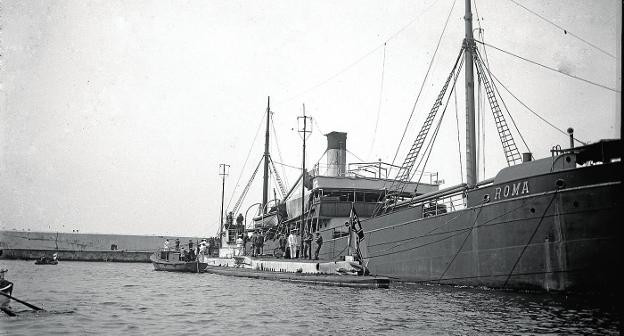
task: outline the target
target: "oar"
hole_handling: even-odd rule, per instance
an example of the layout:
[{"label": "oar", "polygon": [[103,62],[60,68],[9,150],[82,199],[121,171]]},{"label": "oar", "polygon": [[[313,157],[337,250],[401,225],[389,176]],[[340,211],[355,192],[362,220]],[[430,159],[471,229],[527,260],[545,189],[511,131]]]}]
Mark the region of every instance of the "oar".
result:
[{"label": "oar", "polygon": [[34,310],[40,311],[38,310],[43,310],[45,309],[36,306],[29,303],[16,298],[10,295],[0,291],[0,294],[26,306]]}]

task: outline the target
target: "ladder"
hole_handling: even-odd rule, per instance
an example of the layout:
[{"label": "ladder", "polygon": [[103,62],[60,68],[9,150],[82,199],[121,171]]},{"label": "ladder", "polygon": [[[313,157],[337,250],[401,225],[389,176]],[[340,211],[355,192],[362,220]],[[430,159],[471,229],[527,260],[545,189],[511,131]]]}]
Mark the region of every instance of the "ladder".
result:
[{"label": "ladder", "polygon": [[474,60],[477,73],[483,84],[485,89],[489,104],[491,108],[496,126],[502,145],[508,166],[511,166],[522,162],[522,158],[516,145],[512,134],[507,124],[504,116],[497,101],[495,93],[492,86],[493,84],[486,75],[484,71],[482,62],[475,51],[475,54]]},{"label": "ladder", "polygon": [[273,161],[272,160],[269,155],[269,157],[270,167],[274,175],[280,190],[282,197],[285,197],[286,193],[287,193],[285,185],[282,180],[278,173]]},{"label": "ladder", "polygon": [[439,109],[443,104],[444,97],[457,68],[457,62],[456,65],[448,76],[446,81],[437,98],[434,103],[413,144],[406,156],[404,161],[391,185],[388,189],[388,196],[395,196],[401,193],[407,183],[410,179],[412,170],[431,127]]},{"label": "ladder", "polygon": [[260,160],[254,171],[247,184],[243,190],[232,211],[234,213],[238,212],[238,210],[240,207],[246,195],[249,190],[252,183],[257,173],[259,168],[262,161],[263,160]]}]

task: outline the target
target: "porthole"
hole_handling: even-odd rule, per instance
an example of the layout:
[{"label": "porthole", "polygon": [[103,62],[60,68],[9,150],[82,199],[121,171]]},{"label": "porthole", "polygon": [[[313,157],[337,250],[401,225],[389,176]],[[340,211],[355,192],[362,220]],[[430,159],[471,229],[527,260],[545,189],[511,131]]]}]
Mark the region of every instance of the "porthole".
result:
[{"label": "porthole", "polygon": [[530,212],[533,213],[535,213],[536,209],[535,211],[535,208],[530,208]]}]

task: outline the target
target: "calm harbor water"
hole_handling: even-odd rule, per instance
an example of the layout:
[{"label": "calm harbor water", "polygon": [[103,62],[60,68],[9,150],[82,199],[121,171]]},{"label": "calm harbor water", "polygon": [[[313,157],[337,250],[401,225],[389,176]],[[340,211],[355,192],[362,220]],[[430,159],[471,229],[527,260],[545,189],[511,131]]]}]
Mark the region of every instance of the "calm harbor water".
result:
[{"label": "calm harbor water", "polygon": [[181,335],[235,334],[256,335],[497,335],[505,334],[524,335],[544,334],[559,335],[617,335],[621,323],[615,308],[588,302],[584,299],[542,294],[505,293],[491,290],[458,288],[443,286],[394,286],[390,289],[368,290],[314,286],[204,274],[154,272],[151,264],[63,262],[56,266],[35,266],[33,261],[0,260],[0,267],[9,269],[7,278],[15,283],[14,296],[45,308],[46,312],[34,313],[17,303],[12,303],[13,308],[21,312],[19,317],[0,316],[0,335],[148,335],[152,334]]}]

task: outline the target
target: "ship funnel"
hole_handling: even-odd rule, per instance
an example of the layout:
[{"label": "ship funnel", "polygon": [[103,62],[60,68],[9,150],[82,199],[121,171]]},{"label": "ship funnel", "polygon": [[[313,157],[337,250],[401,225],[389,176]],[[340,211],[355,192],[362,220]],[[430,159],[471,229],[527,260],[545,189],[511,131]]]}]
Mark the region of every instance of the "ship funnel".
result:
[{"label": "ship funnel", "polygon": [[327,157],[327,176],[344,176],[346,172],[346,145],[347,133],[334,131],[326,134],[327,140],[327,151],[326,149]]},{"label": "ship funnel", "polygon": [[574,148],[574,129],[572,128],[568,128],[567,131],[568,135],[569,133],[570,143],[570,148]]}]

